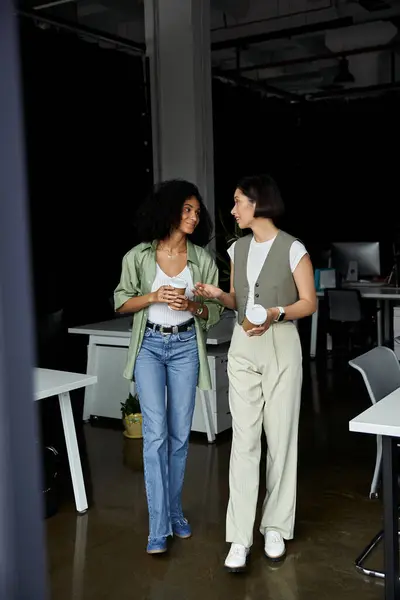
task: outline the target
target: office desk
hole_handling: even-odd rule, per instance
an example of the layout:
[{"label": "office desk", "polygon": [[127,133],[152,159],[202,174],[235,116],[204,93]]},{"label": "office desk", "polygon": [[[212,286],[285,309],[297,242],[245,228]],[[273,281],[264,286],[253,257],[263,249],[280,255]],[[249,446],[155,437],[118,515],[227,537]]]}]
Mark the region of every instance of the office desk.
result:
[{"label": "office desk", "polygon": [[34,368],[34,400],[39,401],[47,397],[58,396],[60,407],[63,427],[74,494],[77,512],[82,513],[86,512],[88,506],[81,463],[80,458],[69,391],[93,385],[98,381],[96,376],[53,370],[38,368]]},{"label": "office desk", "polygon": [[398,486],[397,467],[397,446],[400,436],[400,388],[399,388],[349,422],[349,429],[354,432],[365,433],[382,436],[383,450],[383,488],[384,510],[384,553],[385,575],[385,600],[398,600],[400,596],[399,569],[398,511],[397,502]]},{"label": "office desk", "polygon": [[[70,328],[69,333],[89,336],[88,351],[87,373],[98,376],[98,384],[94,389],[88,388],[85,392],[83,419],[88,420],[91,416],[121,419],[120,402],[125,401],[131,389],[131,383],[123,377],[131,333],[132,316],[116,317],[108,321]],[[216,326],[210,329],[207,336],[208,356],[213,388],[208,392],[197,390],[196,405],[192,430],[206,433],[209,442],[213,442],[217,434],[231,427],[231,418],[228,399],[227,358],[227,345],[231,339],[235,321],[234,313],[226,312]]]},{"label": "office desk", "polygon": [[[363,299],[376,300],[378,312],[377,327],[377,335],[378,345],[382,345],[383,339],[388,339],[390,330],[390,303],[393,301],[400,301],[400,288],[388,287],[384,287],[353,286],[344,289],[354,289],[359,291]],[[310,357],[314,358],[316,355],[318,328],[318,310],[319,298],[324,297],[324,291],[319,291],[317,294],[318,305],[317,303],[317,310],[312,316],[311,336],[310,345]]]}]

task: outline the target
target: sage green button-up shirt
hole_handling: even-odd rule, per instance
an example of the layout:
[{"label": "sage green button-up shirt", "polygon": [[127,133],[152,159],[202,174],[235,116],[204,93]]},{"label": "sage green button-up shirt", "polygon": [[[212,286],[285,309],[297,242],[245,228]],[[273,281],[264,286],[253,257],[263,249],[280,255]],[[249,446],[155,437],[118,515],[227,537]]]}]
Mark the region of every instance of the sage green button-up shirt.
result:
[{"label": "sage green button-up shirt", "polygon": [[[157,241],[151,243],[141,243],[129,251],[123,258],[120,282],[114,293],[114,301],[116,311],[130,298],[150,293],[156,274],[156,255]],[[223,309],[219,303],[207,300],[203,303],[208,307],[208,318],[195,317],[195,322],[199,359],[199,367],[198,388],[205,390],[211,389],[211,380],[208,363],[206,343],[206,334],[209,329],[218,322]],[[193,244],[188,239],[187,244],[187,262],[194,284],[200,282],[218,285],[218,270],[214,261],[208,252],[202,248]],[[126,366],[123,374],[126,379],[133,380],[135,362],[141,346],[147,321],[148,308],[134,313],[133,324]],[[203,298],[195,297],[195,301],[203,302]]]}]

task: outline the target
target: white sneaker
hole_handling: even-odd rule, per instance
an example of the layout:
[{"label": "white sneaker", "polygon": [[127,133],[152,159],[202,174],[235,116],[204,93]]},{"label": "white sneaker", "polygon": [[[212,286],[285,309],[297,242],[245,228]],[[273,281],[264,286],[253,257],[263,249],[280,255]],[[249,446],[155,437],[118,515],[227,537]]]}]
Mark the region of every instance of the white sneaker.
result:
[{"label": "white sneaker", "polygon": [[226,559],[224,565],[230,572],[240,572],[246,569],[247,558],[249,554],[249,549],[242,545],[236,543],[232,543],[230,550]]},{"label": "white sneaker", "polygon": [[274,561],[278,561],[282,559],[285,555],[286,551],[285,544],[281,534],[275,530],[265,530],[265,543],[264,550],[267,557]]}]

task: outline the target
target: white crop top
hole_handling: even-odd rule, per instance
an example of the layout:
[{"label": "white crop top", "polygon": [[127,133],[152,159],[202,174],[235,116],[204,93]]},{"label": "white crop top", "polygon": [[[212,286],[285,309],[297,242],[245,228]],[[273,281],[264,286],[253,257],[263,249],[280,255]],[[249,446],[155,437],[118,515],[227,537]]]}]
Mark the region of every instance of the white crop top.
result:
[{"label": "white crop top", "polygon": [[[166,303],[155,303],[150,306],[148,312],[148,320],[159,325],[169,326],[178,325],[187,321],[194,317],[190,311],[177,311],[170,309]],[[165,274],[158,264],[156,266],[156,275],[152,287],[152,291],[157,291],[162,285],[170,285],[172,278]],[[181,273],[176,276],[186,281],[187,283],[186,297],[193,300],[193,287],[194,287],[191,274],[189,268],[186,266]]]}]

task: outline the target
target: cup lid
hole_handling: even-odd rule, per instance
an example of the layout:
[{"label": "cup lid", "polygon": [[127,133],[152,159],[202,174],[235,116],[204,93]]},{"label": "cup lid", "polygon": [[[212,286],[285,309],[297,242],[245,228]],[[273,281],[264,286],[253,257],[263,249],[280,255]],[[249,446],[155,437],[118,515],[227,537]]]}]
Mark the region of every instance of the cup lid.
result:
[{"label": "cup lid", "polygon": [[261,305],[255,304],[246,311],[246,316],[248,320],[252,323],[256,325],[260,325],[264,324],[267,318],[267,312],[265,308]]},{"label": "cup lid", "polygon": [[187,282],[184,279],[176,277],[175,278],[171,278],[171,280],[170,285],[175,288],[179,289],[181,288],[185,288],[185,290],[187,286]]}]

